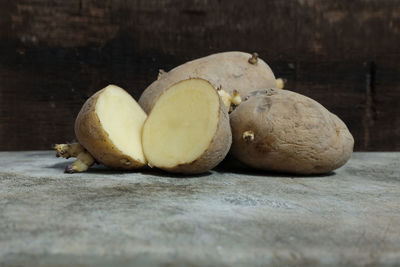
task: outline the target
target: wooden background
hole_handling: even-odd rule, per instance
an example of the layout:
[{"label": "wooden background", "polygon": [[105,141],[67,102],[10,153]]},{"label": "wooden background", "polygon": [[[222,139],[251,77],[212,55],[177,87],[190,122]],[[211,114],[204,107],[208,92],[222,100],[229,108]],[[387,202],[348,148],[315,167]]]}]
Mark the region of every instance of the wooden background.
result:
[{"label": "wooden background", "polygon": [[159,68],[168,70],[186,61],[216,52],[234,50],[250,52],[256,51],[271,67],[277,76],[288,79],[287,88],[314,98],[344,120],[355,138],[357,150],[400,150],[400,0],[270,0],[266,1],[212,0],[117,0],[113,1],[75,0],[0,0],[0,150],[15,150],[48,149],[55,143],[74,140],[73,125],[74,119],[84,101],[96,91],[111,83],[121,86],[137,97],[155,79]]}]

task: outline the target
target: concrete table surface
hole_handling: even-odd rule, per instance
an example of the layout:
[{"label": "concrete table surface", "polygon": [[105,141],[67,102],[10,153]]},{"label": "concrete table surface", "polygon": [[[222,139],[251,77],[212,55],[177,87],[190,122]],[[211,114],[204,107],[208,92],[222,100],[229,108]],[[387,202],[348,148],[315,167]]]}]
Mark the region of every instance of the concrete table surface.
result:
[{"label": "concrete table surface", "polygon": [[98,167],[87,173],[75,174],[63,174],[63,168],[73,160],[56,159],[54,151],[31,151],[27,152],[0,152],[0,266],[112,266],[163,266],[167,265],[212,266],[264,266],[377,265],[400,266],[400,153],[354,153],[351,160],[343,167],[328,175],[308,177],[275,174],[245,170],[224,165],[204,175],[192,177],[178,177],[154,170],[124,173]]}]

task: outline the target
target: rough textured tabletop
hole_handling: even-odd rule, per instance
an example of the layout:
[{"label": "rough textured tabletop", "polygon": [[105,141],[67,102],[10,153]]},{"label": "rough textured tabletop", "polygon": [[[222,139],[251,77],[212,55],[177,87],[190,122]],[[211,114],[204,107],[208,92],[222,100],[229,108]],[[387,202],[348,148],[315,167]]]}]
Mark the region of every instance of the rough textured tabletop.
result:
[{"label": "rough textured tabletop", "polygon": [[298,266],[329,265],[373,265],[377,264],[399,266],[400,262],[400,153],[354,153],[352,159],[343,167],[328,175],[308,177],[300,177],[251,171],[226,164],[204,175],[188,178],[174,176],[153,170],[125,173],[113,171],[98,167],[87,173],[77,174],[64,174],[63,169],[71,160],[56,159],[53,151],[32,151],[28,152],[0,152],[0,265],[23,266],[68,266],[72,265],[95,266],[189,265],[194,266],[225,266],[238,265],[249,266],[281,265]]}]

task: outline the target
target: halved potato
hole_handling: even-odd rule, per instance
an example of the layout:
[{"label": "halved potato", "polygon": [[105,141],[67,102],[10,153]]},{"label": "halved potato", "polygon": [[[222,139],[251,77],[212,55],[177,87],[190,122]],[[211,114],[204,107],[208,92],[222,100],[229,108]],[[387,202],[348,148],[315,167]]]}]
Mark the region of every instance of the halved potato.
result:
[{"label": "halved potato", "polygon": [[181,81],[167,88],[158,98],[144,125],[142,134],[143,150],[146,158],[150,166],[154,166],[172,172],[196,174],[210,170],[223,160],[229,150],[232,139],[228,115],[218,94],[214,87],[207,81],[202,79],[195,78]]},{"label": "halved potato", "polygon": [[144,156],[142,148],[141,135],[143,125],[147,115],[129,93],[117,86],[110,85],[95,94],[86,101],[79,113],[75,122],[75,134],[80,144],[99,162],[109,167],[119,169],[133,169],[141,167],[147,163]]}]

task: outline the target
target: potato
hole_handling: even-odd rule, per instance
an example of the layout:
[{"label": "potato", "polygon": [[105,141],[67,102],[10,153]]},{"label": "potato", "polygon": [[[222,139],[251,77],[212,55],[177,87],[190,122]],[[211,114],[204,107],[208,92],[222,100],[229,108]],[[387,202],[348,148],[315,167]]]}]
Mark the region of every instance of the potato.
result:
[{"label": "potato", "polygon": [[141,135],[142,128],[147,115],[129,93],[114,85],[109,85],[92,96],[85,102],[76,119],[75,124],[75,134],[80,144],[99,162],[109,167],[117,169],[133,169],[141,167],[147,163],[144,156],[142,148]]},{"label": "potato", "polygon": [[232,140],[228,114],[216,90],[207,80],[193,78],[177,82],[164,90],[157,99],[143,127],[142,140],[144,154],[150,166],[154,166],[170,172],[193,174],[203,173],[211,169],[224,159],[230,148]]},{"label": "potato", "polygon": [[340,167],[348,161],[353,150],[354,139],[344,123],[335,115],[331,113],[317,102],[307,97],[294,92],[278,89],[265,89],[251,92],[245,99],[230,115],[230,120],[233,138],[231,152],[234,157],[245,164],[252,167],[265,170],[302,174],[313,174],[326,173]]},{"label": "potato", "polygon": [[179,81],[191,78],[202,78],[210,82],[216,88],[226,92],[224,98],[227,106],[230,106],[230,99],[234,94],[235,89],[241,97],[249,93],[249,87],[255,90],[267,87],[275,88],[277,85],[274,75],[270,68],[263,60],[259,59],[257,54],[249,55],[251,54],[240,52],[225,52],[212,55],[191,61],[177,67],[168,72],[161,72],[158,79],[145,89],[140,98],[139,103],[145,112],[149,113],[160,95],[168,88]]}]

